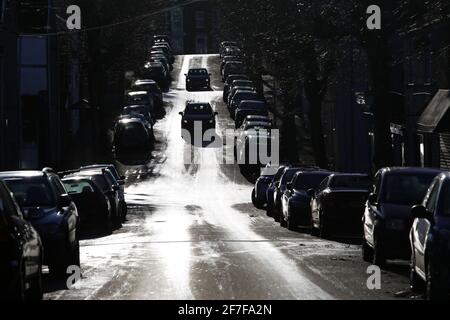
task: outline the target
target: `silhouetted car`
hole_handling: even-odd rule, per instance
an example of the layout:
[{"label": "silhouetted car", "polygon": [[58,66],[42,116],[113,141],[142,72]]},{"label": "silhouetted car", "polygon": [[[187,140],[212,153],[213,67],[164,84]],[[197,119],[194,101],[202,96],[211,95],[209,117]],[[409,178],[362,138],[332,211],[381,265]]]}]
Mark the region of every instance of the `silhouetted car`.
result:
[{"label": "silhouetted car", "polygon": [[201,129],[202,133],[208,129],[215,129],[216,123],[216,117],[218,113],[213,111],[212,107],[209,103],[195,102],[187,102],[186,106],[184,111],[178,113],[182,116],[181,123],[181,128],[187,130],[192,134],[194,132],[195,124],[201,125]]},{"label": "silhouetted car", "polygon": [[225,81],[223,93],[223,101],[227,103],[228,103],[228,98],[229,92],[231,88],[233,81],[238,80],[245,80],[249,81],[249,77],[247,75],[241,74],[233,74],[229,75],[226,81]]},{"label": "silhouetted car", "polygon": [[101,230],[107,235],[112,234],[112,208],[109,199],[91,177],[82,175],[79,175],[75,174],[66,176],[62,180],[69,194],[77,207],[80,220],[80,232],[86,234],[93,229],[96,231]]},{"label": "silhouetted car", "polygon": [[223,48],[225,49],[223,51],[222,49],[221,58],[222,58],[225,56],[242,56],[242,52],[240,48],[236,46],[227,46]]},{"label": "silhouetted car", "polygon": [[283,165],[279,167],[267,189],[266,196],[266,214],[271,217],[273,216],[274,208],[275,210],[274,203],[274,196],[275,190],[279,184],[280,180],[282,177],[286,168],[290,167],[286,165]]},{"label": "silhouetted car", "polygon": [[125,101],[125,106],[141,105],[145,107],[149,113],[153,115],[155,113],[154,106],[153,96],[146,91],[131,91],[126,94]]},{"label": "silhouetted car", "polygon": [[173,65],[170,62],[170,58],[163,51],[159,50],[155,51],[151,51],[150,54],[149,62],[152,63],[161,63],[164,67],[166,72],[166,76],[169,80],[170,78],[170,71],[174,70],[173,69]]},{"label": "silhouetted car", "polygon": [[[317,171],[314,169],[302,168],[294,170],[294,175],[290,181],[286,183],[284,188],[280,185],[279,189],[282,194],[281,196],[279,213],[281,226],[286,227],[290,230],[294,230],[298,225],[307,226],[311,225],[311,210],[310,205],[311,197],[307,191],[310,190],[316,190],[321,182],[332,173],[323,170]],[[289,180],[290,175],[287,180]]]},{"label": "silhouetted car", "polygon": [[153,128],[153,121],[150,116],[150,122],[148,115],[147,117],[143,114],[136,112],[131,109],[126,109],[128,110],[124,112],[116,119],[115,126],[120,122],[120,121],[130,119],[128,120],[133,120],[140,121],[144,126],[147,131],[149,136],[150,136],[150,142],[152,146],[155,140]]},{"label": "silhouetted car", "polygon": [[253,86],[239,86],[235,85],[237,86],[233,86],[230,88],[230,92],[227,101],[231,100],[232,98],[238,90],[245,91],[257,92]]},{"label": "silhouetted car", "polygon": [[315,190],[308,190],[308,195],[312,196],[311,205],[312,220],[311,231],[312,235],[319,235],[323,238],[326,238],[334,232],[356,235],[361,235],[362,229],[362,218],[369,191],[371,180],[369,176],[362,174],[341,174],[333,174],[322,181],[316,193]]},{"label": "silhouetted car", "polygon": [[169,83],[169,77],[167,71],[163,65],[162,63],[154,62],[150,62],[145,65],[144,70],[144,77],[147,79],[151,79],[155,81],[158,85],[158,86],[164,90],[167,90]]},{"label": "silhouetted car", "polygon": [[224,83],[227,79],[229,75],[234,74],[241,74],[245,72],[245,67],[243,62],[239,61],[230,61],[226,63],[225,64],[223,68],[222,77],[222,79]]},{"label": "silhouetted car", "polygon": [[170,37],[168,35],[158,34],[153,36],[153,41],[154,43],[161,42],[166,42],[170,44]]},{"label": "silhouetted car", "polygon": [[171,51],[168,46],[156,44],[157,45],[152,46],[151,49],[153,51],[160,51],[164,52],[165,56],[167,57],[169,61],[168,61],[171,66],[174,62],[174,57]]},{"label": "silhouetted car", "polygon": [[267,204],[267,200],[266,196],[267,194],[267,190],[269,187],[279,166],[273,167],[275,166],[268,166],[262,170],[261,174],[257,180],[256,179],[255,185],[252,191],[252,195],[251,196],[253,205],[259,209],[264,209]]},{"label": "silhouetted car", "polygon": [[31,223],[24,219],[21,211],[10,191],[7,187],[4,182],[0,181],[0,289],[0,300],[10,299],[21,300],[30,299],[37,300],[41,300],[43,295],[41,274],[43,258],[43,250],[41,240],[37,232],[31,224]]},{"label": "silhouetted car", "polygon": [[[91,179],[100,188],[104,195],[108,198],[111,208],[111,215],[112,227],[116,229],[121,228],[122,226],[123,217],[122,214],[120,191],[120,186],[115,179],[111,172],[105,168],[92,169],[80,170],[79,172],[75,173],[77,177],[87,177]],[[65,178],[69,178],[71,175],[64,177]]]},{"label": "silhouetted car", "polygon": [[[239,167],[241,171],[244,175],[250,174],[253,176],[260,173],[261,168],[267,165],[270,160],[271,154],[271,147],[273,142],[273,138],[270,133],[270,130],[251,130],[245,135],[245,139],[243,143],[243,147],[237,149],[237,159]],[[254,151],[254,154],[251,152]]]},{"label": "silhouetted car", "polygon": [[279,182],[275,184],[274,188],[273,199],[272,217],[273,217],[275,221],[280,222],[282,215],[282,196],[286,190],[288,185],[292,180],[297,172],[301,172],[302,168],[300,167],[286,167]]},{"label": "silhouetted car", "polygon": [[260,122],[255,121],[253,122],[248,122],[235,130],[235,145],[234,143],[235,151],[236,156],[238,153],[236,150],[243,147],[245,143],[246,138],[251,134],[256,134],[259,130],[264,131],[270,134],[270,130],[272,129],[272,125],[269,123],[264,121]]},{"label": "silhouetted car", "polygon": [[186,79],[186,90],[188,91],[200,89],[209,89],[210,87],[210,74],[209,74],[207,69],[202,68],[198,68],[196,69],[189,69],[188,73],[186,75],[185,73]]},{"label": "silhouetted car", "polygon": [[221,56],[222,56],[224,52],[227,47],[238,47],[237,42],[233,41],[222,41],[219,45],[219,52]]},{"label": "silhouetted car", "polygon": [[265,102],[261,101],[247,100],[242,100],[235,111],[235,126],[236,128],[240,126],[243,122],[246,117],[250,115],[259,116],[263,116],[268,117],[268,111]]},{"label": "silhouetted car", "polygon": [[413,225],[410,231],[410,243],[412,251],[410,273],[410,280],[412,291],[418,291],[423,288],[424,281],[427,299],[441,299],[448,298],[450,285],[450,177],[450,173],[446,172],[436,177],[432,183],[422,203],[413,207],[411,212],[414,219]]},{"label": "silhouetted car", "polygon": [[273,121],[271,120],[269,116],[255,115],[247,115],[243,121],[241,125],[246,125],[247,122],[266,122],[272,125],[273,125]]},{"label": "silhouetted car", "polygon": [[118,157],[132,153],[149,153],[153,144],[153,139],[144,121],[138,118],[127,118],[118,119],[114,129],[113,140],[113,153]]},{"label": "silhouetted car", "polygon": [[234,95],[229,102],[228,110],[233,120],[235,116],[235,112],[241,101],[246,100],[259,101],[263,101],[259,95],[255,92],[254,91],[238,90]]},{"label": "silhouetted car", "polygon": [[134,84],[131,89],[134,91],[146,91],[151,94],[153,95],[154,105],[158,112],[159,111],[163,109],[163,95],[161,89],[155,81],[150,79],[144,79],[140,80],[137,80]]},{"label": "silhouetted car", "polygon": [[386,259],[410,259],[411,253],[409,239],[409,234],[413,221],[413,217],[411,213],[411,206],[421,202],[426,194],[428,188],[433,180],[441,171],[437,169],[425,168],[383,168],[377,172],[375,176],[373,190],[367,201],[363,221],[364,229],[364,236],[362,248],[363,259],[379,266],[385,265]]},{"label": "silhouetted car", "polygon": [[138,117],[142,116],[144,120],[148,123],[148,127],[153,134],[153,125],[155,122],[154,118],[153,118],[152,114],[149,113],[147,107],[143,105],[130,105],[124,107],[122,113],[122,115],[128,115],[132,117],[137,115]]},{"label": "silhouetted car", "polygon": [[222,61],[220,67],[220,74],[224,73],[223,72],[224,67],[227,62],[234,61],[242,62],[242,58],[237,56],[224,56],[222,59]]},{"label": "silhouetted car", "polygon": [[24,218],[30,222],[40,235],[44,248],[44,264],[49,265],[50,273],[59,276],[65,276],[68,267],[72,265],[80,266],[78,227],[78,215],[76,206],[67,192],[58,176],[50,169],[45,169],[42,171],[23,171],[1,172],[0,179],[6,182],[7,186],[11,189],[17,201],[21,208]]},{"label": "silhouetted car", "polygon": [[121,205],[122,218],[125,219],[125,218],[127,214],[127,204],[125,198],[125,181],[126,177],[124,176],[119,175],[119,173],[116,168],[115,165],[111,164],[93,164],[95,165],[84,166],[79,169],[82,170],[99,169],[103,169],[105,168],[110,171],[116,181],[116,184],[119,185],[119,198]]}]

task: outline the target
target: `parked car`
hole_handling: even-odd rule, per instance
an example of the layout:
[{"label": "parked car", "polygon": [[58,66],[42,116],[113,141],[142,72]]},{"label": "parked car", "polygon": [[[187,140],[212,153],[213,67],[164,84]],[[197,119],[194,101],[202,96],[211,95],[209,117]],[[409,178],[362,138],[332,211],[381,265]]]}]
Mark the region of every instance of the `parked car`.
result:
[{"label": "parked car", "polygon": [[314,235],[319,235],[323,238],[329,237],[333,232],[337,232],[355,235],[361,235],[362,229],[362,218],[369,191],[371,180],[369,176],[364,174],[354,174],[336,173],[323,180],[317,190],[308,190],[308,195],[312,197],[311,204],[311,233]]},{"label": "parked car", "polygon": [[235,117],[234,115],[235,123],[235,128],[239,127],[247,116],[252,115],[259,116],[268,117],[268,111],[265,102],[261,101],[247,100],[242,100],[235,111]]},{"label": "parked car", "polygon": [[222,52],[221,57],[222,58],[225,56],[242,56],[242,52],[241,49],[236,46],[226,46]]},{"label": "parked car", "polygon": [[129,91],[131,92],[127,92],[125,99],[125,105],[127,106],[140,105],[145,106],[145,107],[150,114],[155,114],[153,96],[146,91]]},{"label": "parked car", "polygon": [[63,178],[62,180],[70,196],[77,206],[80,222],[80,232],[87,235],[92,229],[96,231],[101,230],[104,234],[109,235],[112,233],[113,224],[112,217],[113,213],[111,204],[108,198],[97,184],[92,177],[81,175],[74,173]]},{"label": "parked car", "polygon": [[225,64],[223,68],[222,77],[222,79],[224,83],[227,79],[229,75],[234,74],[241,74],[245,72],[245,67],[243,62],[239,61],[230,61],[226,63]]},{"label": "parked car", "polygon": [[245,91],[256,92],[255,88],[252,86],[233,86],[230,88],[230,92],[227,101],[230,101],[235,94],[238,90]]},{"label": "parked car", "polygon": [[152,46],[151,49],[153,51],[162,51],[168,59],[169,64],[172,65],[174,62],[174,57],[171,52],[171,51],[168,46],[156,44],[157,45]]},{"label": "parked car", "polygon": [[260,177],[256,180],[255,185],[252,191],[252,195],[251,196],[253,205],[259,209],[264,209],[267,205],[267,197],[266,199],[267,190],[272,182],[275,175],[273,171],[275,170],[275,172],[278,170],[279,166],[274,167],[269,165],[262,170]]},{"label": "parked car", "polygon": [[363,221],[364,229],[364,233],[362,249],[363,259],[379,266],[383,266],[387,259],[410,259],[411,253],[409,239],[409,234],[413,221],[413,217],[411,213],[411,206],[421,202],[426,194],[428,188],[433,180],[441,171],[437,169],[425,168],[383,168],[376,173],[374,180],[374,186],[366,204]]},{"label": "parked car", "polygon": [[276,222],[280,222],[282,214],[282,196],[286,190],[288,183],[292,182],[292,180],[298,171],[300,173],[303,167],[287,167],[284,171],[279,182],[275,184],[274,188],[273,197],[273,206],[272,210],[271,215]]},{"label": "parked car", "polygon": [[42,273],[43,249],[40,236],[30,222],[24,219],[23,215],[11,192],[4,182],[0,181],[0,285],[0,300],[12,299],[19,300],[31,299],[34,300],[41,300],[43,296],[42,281],[41,277]]},{"label": "parked car", "polygon": [[263,130],[269,134],[270,134],[270,130],[272,129],[272,125],[269,123],[264,121],[260,122],[254,121],[256,122],[248,122],[235,130],[235,143],[234,145],[236,158],[239,153],[238,151],[239,149],[244,147],[248,136],[254,134],[252,135],[259,133],[260,130]]},{"label": "parked car", "polygon": [[247,75],[241,74],[232,74],[230,75],[229,75],[226,81],[225,81],[223,93],[223,101],[227,103],[228,103],[228,97],[231,86],[234,80],[245,80],[249,81],[249,77]]},{"label": "parked car", "polygon": [[115,165],[111,164],[93,164],[95,165],[84,166],[80,168],[81,171],[85,170],[100,169],[107,169],[112,175],[114,179],[114,184],[119,186],[119,201],[121,210],[122,220],[124,221],[126,217],[127,213],[127,204],[125,198],[125,181],[126,177],[124,176],[119,175],[119,173],[116,168]]},{"label": "parked car", "polygon": [[234,95],[229,102],[228,110],[233,120],[235,116],[235,112],[241,101],[245,100],[258,101],[263,101],[259,95],[255,92],[254,91],[238,90]]},{"label": "parked car", "polygon": [[202,133],[203,132],[208,129],[215,129],[216,123],[215,117],[216,117],[218,113],[213,111],[212,107],[209,103],[195,102],[188,102],[183,112],[178,112],[182,116],[181,123],[181,128],[187,130],[192,134],[194,131],[194,125],[197,121],[197,123],[201,124]]},{"label": "parked car", "polygon": [[209,89],[210,87],[210,74],[209,74],[207,69],[203,68],[197,68],[195,69],[189,69],[188,73],[186,75],[185,73],[186,79],[186,90],[189,91],[200,89]]},{"label": "parked car", "polygon": [[427,299],[443,299],[448,298],[450,286],[450,176],[450,172],[445,172],[436,177],[429,188],[422,203],[413,207],[411,213],[414,219],[413,225],[409,235],[412,254],[410,268],[410,283],[413,291],[420,291],[424,286]]},{"label": "parked car", "polygon": [[137,80],[133,85],[131,89],[133,91],[146,91],[153,96],[154,105],[157,110],[157,111],[161,111],[163,108],[163,95],[161,89],[155,81],[150,79],[144,79],[140,80]]},{"label": "parked car", "polygon": [[272,119],[268,116],[254,115],[247,115],[243,121],[241,125],[246,125],[247,122],[266,122],[272,125],[273,125],[273,123]]},{"label": "parked car", "polygon": [[266,212],[267,216],[272,217],[273,215],[274,210],[275,206],[274,201],[274,196],[275,190],[281,179],[284,173],[285,169],[289,167],[288,165],[281,165],[278,169],[273,178],[267,189],[266,196],[266,200],[267,204],[266,207]]},{"label": "parked car", "polygon": [[150,62],[145,65],[144,70],[144,77],[150,79],[154,80],[158,85],[158,86],[164,90],[167,90],[169,83],[169,77],[167,71],[161,62]]},{"label": "parked car", "polygon": [[[122,223],[124,220],[123,213],[123,209],[121,206],[120,185],[114,177],[112,173],[106,168],[95,168],[91,169],[87,169],[81,170],[75,174],[79,177],[88,177],[97,184],[103,193],[108,199],[111,206],[111,215],[112,225],[113,229],[118,229],[122,227]],[[71,176],[67,176],[66,178]]]},{"label": "parked car", "polygon": [[[270,130],[263,131],[255,130],[246,134],[245,139],[243,143],[243,147],[237,150],[237,159],[241,172],[245,175],[251,175],[252,177],[260,173],[261,168],[267,165],[268,159],[260,156],[263,154],[267,154],[268,157],[270,157],[271,146],[273,142],[273,138],[270,133]],[[250,150],[254,150],[256,154],[252,155],[250,154]]]},{"label": "parked car", "polygon": [[38,232],[43,244],[45,254],[43,263],[49,267],[50,273],[56,276],[65,276],[68,267],[72,265],[80,266],[78,226],[79,220],[77,209],[75,204],[69,196],[57,174],[47,168],[41,171],[22,171],[0,172],[0,180],[5,181],[7,185],[13,193],[17,201],[21,208],[24,218],[29,221]]},{"label": "parked car", "polygon": [[238,46],[236,42],[234,41],[222,41],[219,45],[219,52],[221,56],[222,56],[224,52],[227,47],[236,47]]},{"label": "parked car", "polygon": [[234,61],[242,62],[242,58],[237,56],[224,56],[222,59],[222,61],[220,67],[220,74],[224,73],[223,72],[224,67],[227,62]]},{"label": "parked car", "polygon": [[161,42],[166,42],[170,44],[170,37],[168,35],[158,34],[153,36],[153,41],[154,43]]},{"label": "parked car", "polygon": [[136,117],[127,117],[118,119],[114,129],[113,140],[113,153],[117,156],[127,155],[130,153],[145,153],[150,152],[153,144],[153,138],[148,129],[148,128],[143,120]]},{"label": "parked car", "polygon": [[[293,170],[293,176],[289,175],[285,181],[284,186],[281,182],[278,189],[281,195],[276,193],[274,196],[276,205],[275,208],[278,209],[279,220],[282,227],[286,227],[290,230],[294,230],[298,225],[307,226],[311,225],[311,210],[310,205],[311,197],[307,190],[316,190],[321,182],[331,174],[331,173],[324,170],[318,170],[315,168],[296,168]],[[275,196],[281,196],[279,201]]]}]

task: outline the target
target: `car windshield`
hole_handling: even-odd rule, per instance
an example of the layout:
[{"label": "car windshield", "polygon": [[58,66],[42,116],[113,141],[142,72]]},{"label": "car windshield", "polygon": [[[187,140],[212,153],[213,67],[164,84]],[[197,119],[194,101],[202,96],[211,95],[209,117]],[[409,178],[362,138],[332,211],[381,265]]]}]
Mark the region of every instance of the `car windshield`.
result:
[{"label": "car windshield", "polygon": [[139,94],[141,95],[128,95],[127,98],[127,104],[149,104],[149,98],[148,96],[144,94]]},{"label": "car windshield", "polygon": [[147,136],[144,127],[139,123],[129,123],[123,128],[124,129],[119,131],[118,135],[119,141],[118,141],[120,145],[126,145],[131,144],[135,145],[140,143],[144,144],[146,141]]},{"label": "car windshield", "polygon": [[385,176],[382,189],[381,202],[402,205],[413,205],[419,203],[421,203],[432,181],[437,174],[425,173],[419,173],[415,174],[389,174]]},{"label": "car windshield", "polygon": [[55,206],[56,202],[53,192],[49,183],[47,179],[43,177],[37,177],[15,178],[7,180],[7,184],[13,193],[18,203],[22,207],[48,207]]},{"label": "car windshield", "polygon": [[64,185],[69,195],[70,194],[78,194],[91,192],[91,193],[95,192],[89,181],[85,180],[63,180]]},{"label": "car windshield", "polygon": [[287,169],[281,179],[280,184],[280,185],[284,185],[291,181],[295,174],[296,174],[297,170],[293,169]]},{"label": "car windshield", "polygon": [[190,104],[186,106],[185,114],[199,114],[203,115],[208,114],[212,114],[213,111],[212,110],[211,106],[208,104]]},{"label": "car windshield", "polygon": [[351,188],[368,190],[369,189],[371,184],[371,180],[369,177],[365,176],[334,176],[330,184],[331,189],[332,188],[343,189],[353,189]]},{"label": "car windshield", "polygon": [[294,188],[297,190],[302,190],[317,189],[320,184],[325,178],[329,176],[329,173],[323,172],[325,173],[303,173],[299,175],[296,181]]},{"label": "car windshield", "polygon": [[109,185],[109,184],[105,177],[101,174],[96,174],[92,176],[92,180],[101,188],[101,190],[105,191],[109,191],[111,189],[111,185]]},{"label": "car windshield", "polygon": [[208,73],[206,69],[191,69],[193,70],[189,70],[188,74],[191,75],[207,75],[207,73]]}]

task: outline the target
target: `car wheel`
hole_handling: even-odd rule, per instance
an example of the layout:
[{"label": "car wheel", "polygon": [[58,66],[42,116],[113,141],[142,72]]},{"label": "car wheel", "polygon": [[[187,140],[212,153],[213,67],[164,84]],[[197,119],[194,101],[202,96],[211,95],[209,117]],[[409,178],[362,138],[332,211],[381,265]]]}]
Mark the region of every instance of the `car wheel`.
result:
[{"label": "car wheel", "polygon": [[268,217],[272,217],[273,215],[271,208],[269,205],[267,205],[266,210],[266,214]]},{"label": "car wheel", "polygon": [[439,276],[439,273],[437,269],[431,261],[433,259],[429,258],[427,260],[426,284],[426,300],[440,300],[446,298],[445,290],[443,288],[441,280]]},{"label": "car wheel", "polygon": [[324,239],[328,239],[330,234],[328,225],[325,222],[325,220],[322,214],[320,218],[319,229],[320,237]]},{"label": "car wheel", "polygon": [[379,240],[378,237],[375,237],[374,241],[373,258],[373,264],[379,266],[379,267],[383,267],[386,263],[386,259],[382,245]]},{"label": "car wheel", "polygon": [[281,219],[280,214],[277,206],[274,210],[273,215],[273,219],[274,217],[275,222],[280,222]]},{"label": "car wheel", "polygon": [[42,259],[40,259],[40,260],[37,273],[33,278],[30,283],[30,287],[29,288],[25,294],[25,299],[28,300],[34,300],[38,301],[43,299],[42,275]]},{"label": "car wheel", "polygon": [[280,227],[284,227],[283,228],[287,227],[287,223],[286,221],[283,213],[282,212],[279,216],[279,219]]},{"label": "car wheel", "polygon": [[373,262],[374,257],[373,249],[370,247],[365,238],[363,238],[362,249],[362,256],[364,261],[371,263]]},{"label": "car wheel", "polygon": [[260,206],[259,205],[256,198],[255,189],[254,190],[253,188],[251,197],[252,199],[252,203],[255,207],[259,209]]},{"label": "car wheel", "polygon": [[410,288],[412,292],[422,292],[424,288],[424,284],[422,280],[418,275],[415,270],[415,258],[414,254],[412,254],[410,264]]}]

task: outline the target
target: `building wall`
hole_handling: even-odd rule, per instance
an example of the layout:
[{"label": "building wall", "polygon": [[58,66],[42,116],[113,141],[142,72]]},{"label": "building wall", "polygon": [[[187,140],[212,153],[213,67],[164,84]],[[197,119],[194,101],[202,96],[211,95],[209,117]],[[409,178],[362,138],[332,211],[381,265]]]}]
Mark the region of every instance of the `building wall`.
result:
[{"label": "building wall", "polygon": [[3,1],[0,1],[1,12],[0,15],[0,170],[16,168],[20,157],[19,149],[20,141],[18,97],[17,64],[17,1]]}]

